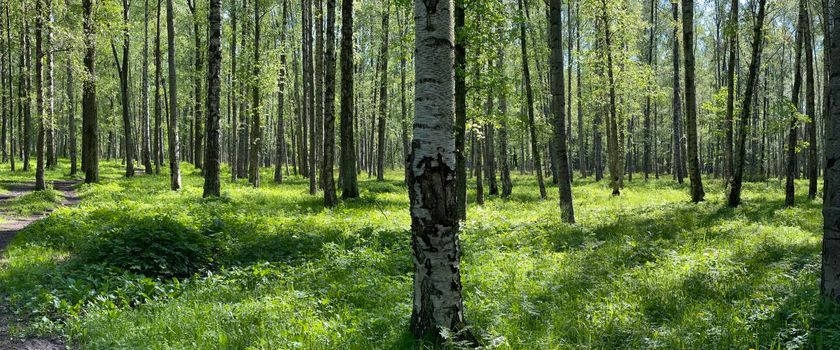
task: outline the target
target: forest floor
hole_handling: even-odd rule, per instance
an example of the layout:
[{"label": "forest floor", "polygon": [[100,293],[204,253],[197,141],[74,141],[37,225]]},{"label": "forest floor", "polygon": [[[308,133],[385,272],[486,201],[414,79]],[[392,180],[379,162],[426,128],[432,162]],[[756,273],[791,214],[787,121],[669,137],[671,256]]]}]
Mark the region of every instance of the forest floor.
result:
[{"label": "forest floor", "polygon": [[[411,309],[412,268],[407,191],[396,169],[381,182],[360,174],[361,197],[325,211],[321,196],[309,196],[306,179],[290,175],[281,186],[271,182],[272,169],[262,170],[263,186],[256,190],[242,180],[231,183],[225,167],[221,198],[203,199],[200,171],[185,163],[182,168],[183,190],[171,192],[168,175],[123,177],[120,164],[102,161],[102,183],[77,186],[83,201],[72,207],[57,206],[51,215],[20,230],[0,259],[0,296],[12,312],[28,322],[15,333],[25,337],[58,338],[73,349],[322,349],[408,349],[428,346],[414,341],[407,328]],[[806,199],[807,182],[797,182],[797,207],[784,209],[784,183],[778,179],[744,184],[744,204],[736,209],[727,208],[721,180],[705,179],[707,202],[690,204],[687,185],[666,178],[628,181],[621,197],[611,197],[607,182],[576,178],[573,188],[578,224],[561,223],[555,189],[549,189],[549,200],[540,200],[533,176],[514,174],[514,193],[508,200],[490,196],[484,206],[473,205],[474,186],[470,183],[468,218],[461,229],[463,289],[468,323],[490,349],[755,349],[840,348],[840,307],[819,297],[822,203]],[[26,181],[31,175],[0,170],[0,181]],[[48,178],[70,180],[60,171],[51,171]]]},{"label": "forest floor", "polygon": [[[76,204],[80,201],[73,187],[79,183],[77,181],[55,181],[51,183],[52,190],[45,196],[34,192],[35,182],[12,182],[0,184],[3,192],[0,196],[0,237],[0,259],[2,259],[7,246],[12,241],[16,234],[34,222],[43,219],[57,206],[68,206]],[[25,334],[17,336],[13,329],[20,328],[20,324],[27,322],[10,312],[5,300],[0,299],[0,350],[57,350],[66,348],[59,339],[54,339],[29,336]],[[61,192],[61,198],[55,197],[53,191]]]}]

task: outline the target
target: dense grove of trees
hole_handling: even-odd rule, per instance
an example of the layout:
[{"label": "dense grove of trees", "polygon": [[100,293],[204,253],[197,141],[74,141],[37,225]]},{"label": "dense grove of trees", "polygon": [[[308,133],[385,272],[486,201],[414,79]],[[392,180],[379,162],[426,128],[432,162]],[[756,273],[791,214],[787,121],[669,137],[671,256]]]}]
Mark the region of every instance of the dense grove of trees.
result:
[{"label": "dense grove of trees", "polygon": [[[607,180],[613,195],[619,196],[625,183],[668,175],[681,184],[687,176],[693,203],[712,195],[727,196],[730,207],[739,206],[744,181],[786,181],[787,206],[794,206],[794,179],[809,178],[808,200],[819,198],[818,178],[825,175],[825,293],[840,296],[838,164],[838,124],[840,112],[840,23],[837,0],[708,0],[702,1],[524,0],[426,1],[280,0],[180,1],[80,0],[8,0],[0,11],[0,89],[2,96],[0,155],[12,171],[30,171],[31,152],[36,153],[35,188],[45,189],[44,169],[58,166],[57,158],[70,158],[70,174],[83,171],[85,182],[99,182],[99,159],[123,162],[127,178],[139,171],[156,176],[166,160],[172,191],[181,187],[179,162],[191,161],[206,178],[204,196],[223,194],[222,165],[227,164],[231,180],[244,179],[259,188],[261,168],[273,167],[273,181],[279,184],[288,176],[306,177],[311,195],[322,194],[326,208],[359,196],[358,176],[370,176],[384,182],[386,169],[404,171],[410,196],[416,273],[412,328],[419,337],[435,333],[436,327],[463,328],[465,320],[460,294],[458,222],[466,217],[468,204],[480,205],[485,195],[507,197],[512,194],[511,171],[533,175],[543,199],[547,197],[546,181],[559,190],[559,216],[574,224],[573,177]],[[705,193],[703,181],[726,182],[726,194]],[[476,203],[467,203],[467,178],[476,177]],[[81,89],[81,110],[76,107],[77,89]]]}]

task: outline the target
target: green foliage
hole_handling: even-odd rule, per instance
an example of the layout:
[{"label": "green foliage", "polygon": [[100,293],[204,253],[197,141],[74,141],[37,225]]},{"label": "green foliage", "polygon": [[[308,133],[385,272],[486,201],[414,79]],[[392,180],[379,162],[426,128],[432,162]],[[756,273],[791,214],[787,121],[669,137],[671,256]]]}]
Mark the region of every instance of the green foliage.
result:
[{"label": "green foliage", "polygon": [[163,216],[138,217],[122,223],[123,227],[113,228],[92,238],[89,242],[79,253],[79,258],[86,264],[102,264],[153,277],[157,276],[170,277],[186,277],[206,267],[212,261],[211,256],[212,242],[210,238],[171,218]]},{"label": "green foliage", "polygon": [[[19,234],[0,261],[0,293],[28,323],[21,333],[60,332],[73,348],[96,349],[171,348],[175,349],[420,348],[407,329],[411,306],[412,267],[406,190],[395,171],[383,182],[361,179],[362,196],[330,210],[322,210],[320,198],[307,195],[307,180],[292,176],[282,185],[267,184],[255,190],[244,182],[224,182],[222,199],[201,199],[201,178],[184,163],[184,189],[179,192],[169,191],[167,175],[122,178],[120,164],[105,162],[102,184],[81,186],[83,201],[78,208],[63,208]],[[515,176],[512,199],[489,198],[484,206],[471,206],[462,228],[464,293],[469,325],[491,347],[518,349],[551,348],[836,348],[840,343],[838,306],[819,299],[820,203],[799,199],[800,206],[784,209],[782,182],[746,183],[744,206],[732,210],[725,205],[722,185],[710,181],[708,202],[690,205],[685,187],[667,180],[629,183],[620,198],[612,198],[606,184],[576,178],[574,192],[579,223],[571,226],[559,220],[554,190],[547,201],[540,201],[532,177]],[[210,264],[202,274],[143,274],[131,265],[125,241],[134,246],[161,244],[156,256],[179,245],[202,245]],[[100,258],[88,259],[93,247],[101,247]],[[105,256],[109,249],[122,257]]]}]

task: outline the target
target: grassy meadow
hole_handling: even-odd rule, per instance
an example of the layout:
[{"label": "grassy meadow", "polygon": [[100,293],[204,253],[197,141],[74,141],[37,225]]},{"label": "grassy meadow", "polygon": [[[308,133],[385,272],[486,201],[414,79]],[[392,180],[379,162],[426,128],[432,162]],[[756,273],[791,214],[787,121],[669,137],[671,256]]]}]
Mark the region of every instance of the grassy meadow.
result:
[{"label": "grassy meadow", "polygon": [[[73,349],[364,349],[457,348],[457,343],[437,345],[416,343],[407,328],[411,309],[412,270],[407,193],[398,170],[391,171],[383,183],[360,175],[361,198],[343,202],[333,210],[324,210],[319,196],[309,196],[307,180],[290,175],[281,186],[271,182],[271,169],[263,169],[263,187],[254,190],[245,181],[231,183],[225,168],[221,199],[201,199],[203,178],[188,164],[183,164],[183,191],[169,192],[167,175],[122,178],[120,164],[104,161],[101,184],[78,186],[79,206],[59,207],[61,192],[34,194],[0,205],[5,216],[23,215],[47,208],[57,208],[53,214],[21,231],[0,258],[0,296],[23,322],[14,329],[17,334],[58,335]],[[798,182],[798,207],[784,209],[783,183],[778,180],[745,184],[744,204],[735,210],[726,207],[721,181],[706,178],[707,202],[689,204],[688,187],[666,178],[644,182],[637,174],[619,197],[611,197],[607,182],[576,178],[573,187],[578,224],[561,223],[555,186],[549,189],[549,200],[541,201],[534,177],[515,174],[511,199],[489,197],[485,206],[470,205],[462,230],[462,274],[468,323],[489,349],[840,349],[840,307],[818,298],[822,226],[821,201],[806,201],[807,182]],[[1,185],[35,176],[1,170]],[[50,180],[67,179],[65,163],[47,175]]]}]

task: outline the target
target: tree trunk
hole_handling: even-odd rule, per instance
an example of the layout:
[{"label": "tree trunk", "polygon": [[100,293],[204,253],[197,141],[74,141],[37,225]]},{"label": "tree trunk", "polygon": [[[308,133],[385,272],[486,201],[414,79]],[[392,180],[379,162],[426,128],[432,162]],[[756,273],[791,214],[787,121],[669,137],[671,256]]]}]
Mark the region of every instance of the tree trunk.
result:
[{"label": "tree trunk", "polygon": [[162,100],[162,74],[161,43],[160,20],[161,4],[161,0],[157,0],[156,19],[155,54],[155,73],[154,120],[154,145],[153,149],[154,157],[154,174],[160,174],[160,167],[163,160],[163,148],[162,125],[163,121]]},{"label": "tree trunk", "polygon": [[123,129],[125,137],[125,166],[126,164],[125,176],[130,177],[134,176],[134,147],[132,133],[131,117],[130,116],[128,71],[129,49],[130,39],[128,26],[129,16],[129,4],[128,0],[122,0],[123,12],[122,10],[124,27],[123,32],[122,59],[118,59],[116,48],[112,43],[111,47],[115,62],[117,64],[120,81],[120,87],[121,105],[123,124]]},{"label": "tree trunk", "polygon": [[[685,175],[683,172],[683,159],[682,112],[682,104],[680,95],[681,91],[680,82],[680,68],[679,59],[680,55],[679,46],[679,26],[675,24],[673,32],[673,133],[674,137],[673,150],[673,157],[674,161],[673,168],[678,183],[683,183],[683,179]],[[672,5],[673,19],[675,23],[679,23],[679,4],[673,1]]]},{"label": "tree trunk", "polygon": [[408,161],[410,165],[409,180],[410,210],[412,221],[412,239],[414,270],[414,287],[413,310],[410,325],[413,334],[418,338],[430,337],[440,339],[441,330],[451,330],[457,332],[465,329],[464,308],[461,292],[459,227],[455,191],[455,144],[452,129],[452,119],[455,112],[454,59],[453,0],[434,2],[415,0],[415,43],[416,47],[415,76],[416,99],[412,151]]},{"label": "tree trunk", "polygon": [[790,207],[795,206],[795,186],[794,182],[796,174],[796,151],[798,140],[798,115],[800,110],[799,106],[802,76],[801,70],[803,39],[803,30],[806,13],[804,9],[805,5],[805,1],[800,1],[798,9],[799,13],[796,32],[794,74],[794,80],[791,97],[791,102],[794,108],[791,112],[790,123],[788,130],[788,140],[786,154],[786,173],[785,196],[785,206]]},{"label": "tree trunk", "polygon": [[691,184],[691,194],[692,202],[696,203],[704,200],[705,193],[703,187],[701,178],[698,146],[697,116],[695,70],[694,35],[694,0],[683,0],[683,39],[684,49],[686,90],[685,94],[686,102],[686,113],[688,150],[689,176]]},{"label": "tree trunk", "polygon": [[[85,174],[85,183],[95,183],[99,181],[98,152],[99,137],[95,77],[96,34],[95,23],[93,16],[93,0],[81,0],[84,11],[84,30],[85,52],[84,58],[85,74],[83,81],[82,110],[82,121],[83,125],[82,138],[82,161]],[[26,167],[26,156],[24,156],[24,166]]]},{"label": "tree trunk", "polygon": [[202,108],[202,99],[203,95],[202,86],[202,79],[203,61],[201,37],[205,34],[201,29],[200,25],[201,21],[197,1],[193,0],[187,1],[193,16],[193,26],[195,50],[194,55],[194,66],[193,83],[194,91],[193,128],[194,132],[193,147],[193,159],[194,166],[198,169],[203,169],[203,163],[204,152],[202,144],[204,137],[209,136],[204,134],[202,122],[205,117]]},{"label": "tree trunk", "polygon": [[[651,116],[651,109],[652,97],[649,95],[645,97],[645,103],[643,125],[643,170],[645,180],[648,180],[651,169]],[[648,52],[648,65],[653,71],[654,63],[654,57],[656,50],[656,39],[655,35],[657,30],[658,21],[657,20],[657,4],[655,0],[650,0],[650,19],[652,26],[649,31]]]},{"label": "tree trunk", "polygon": [[252,120],[250,128],[251,133],[250,137],[251,141],[250,146],[249,167],[249,181],[253,187],[260,187],[260,162],[262,142],[262,134],[260,116],[261,112],[260,89],[260,85],[259,81],[261,61],[260,54],[260,21],[261,17],[259,0],[254,0],[254,57],[252,74],[255,80],[252,84]]},{"label": "tree trunk", "polygon": [[830,35],[828,48],[830,48],[828,55],[830,74],[830,80],[828,90],[829,97],[828,108],[829,113],[826,119],[826,141],[825,145],[826,161],[823,210],[824,222],[824,231],[822,253],[821,288],[822,295],[836,302],[840,301],[840,161],[840,107],[840,24],[837,17],[840,10],[840,3],[836,0],[828,0],[829,6],[826,11],[830,16],[829,31]]},{"label": "tree trunk", "polygon": [[44,53],[46,66],[45,69],[45,78],[46,88],[45,95],[46,101],[45,113],[42,117],[44,126],[45,140],[44,150],[46,158],[46,168],[51,169],[57,165],[57,161],[55,152],[54,131],[54,107],[55,103],[54,80],[54,50],[52,40],[54,28],[53,23],[52,0],[47,0],[46,16],[48,23],[46,24],[45,47],[46,52]]},{"label": "tree trunk", "polygon": [[565,122],[565,93],[563,71],[562,18],[562,0],[551,0],[549,4],[549,25],[550,69],[551,111],[553,115],[554,131],[554,136],[557,149],[559,190],[561,216],[564,222],[574,223],[575,221],[572,199],[571,180],[567,150]]},{"label": "tree trunk", "polygon": [[752,60],[749,69],[748,79],[746,85],[746,93],[742,107],[740,119],[736,157],[734,162],[733,175],[728,201],[729,207],[736,207],[740,204],[741,198],[741,189],[743,177],[746,147],[747,129],[752,111],[753,99],[754,90],[761,58],[763,31],[764,21],[766,10],[766,0],[759,0],[759,11],[756,19],[753,38],[754,38],[752,49]]},{"label": "tree trunk", "polygon": [[354,66],[353,61],[354,57],[353,50],[353,0],[342,0],[341,18],[342,22],[341,33],[341,51],[340,64],[341,74],[340,119],[341,158],[340,171],[342,198],[346,199],[359,197],[359,192],[357,180],[356,145],[354,138]]},{"label": "tree trunk", "polygon": [[148,34],[149,12],[148,4],[149,0],[145,0],[144,5],[144,32],[143,55],[141,90],[141,110],[140,115],[142,123],[141,157],[143,162],[146,174],[151,174],[152,170],[150,144],[150,116],[148,103],[149,99],[148,49]]},{"label": "tree trunk", "polygon": [[180,148],[178,131],[177,108],[177,84],[176,73],[174,20],[174,15],[173,0],[166,0],[167,4],[167,42],[168,72],[169,112],[169,125],[168,129],[170,174],[170,188],[178,191],[181,187],[180,162]]},{"label": "tree trunk", "polygon": [[[220,110],[221,76],[220,78],[222,56],[221,45],[221,35],[222,19],[221,14],[222,0],[211,0],[209,6],[209,29],[208,52],[208,70],[207,79],[208,83],[206,133],[207,145],[205,157],[206,161],[204,172],[204,190],[203,197],[220,196],[220,191],[221,142],[220,123],[221,119]],[[195,138],[200,139],[201,135]]]},{"label": "tree trunk", "polygon": [[729,35],[729,57],[727,63],[728,67],[727,72],[727,94],[726,111],[724,123],[725,134],[724,159],[724,181],[730,179],[733,173],[733,160],[734,156],[733,149],[733,137],[734,106],[736,93],[735,80],[735,74],[737,57],[739,22],[739,0],[732,0],[731,7],[731,13]]},{"label": "tree trunk", "polygon": [[[6,67],[8,72],[7,87],[7,94],[9,101],[9,113],[10,117],[9,124],[10,160],[10,170],[15,173],[16,169],[15,160],[17,156],[17,152],[15,135],[14,110],[13,83],[12,51],[11,26],[9,6],[8,5],[3,9],[5,10],[6,26]],[[21,113],[17,114],[18,125],[20,123]],[[18,99],[18,110],[20,111],[21,101]],[[22,62],[18,62],[19,66]]]},{"label": "tree trunk", "polygon": [[324,143],[323,147],[324,151],[322,171],[321,177],[324,185],[324,201],[325,207],[334,207],[337,203],[337,198],[333,174],[335,151],[335,76],[336,70],[335,63],[335,14],[336,0],[327,0],[326,42],[324,62],[325,64],[325,73],[324,80],[325,84],[324,107]]},{"label": "tree trunk", "polygon": [[[21,33],[23,49],[21,53],[21,61],[24,62],[25,70],[23,81],[23,86],[21,100],[23,100],[24,119],[23,124],[23,143],[22,147],[23,155],[23,170],[27,172],[31,170],[30,159],[32,144],[31,136],[32,132],[31,99],[32,85],[31,81],[32,71],[31,45],[29,31],[28,22],[24,21],[24,27]],[[95,182],[98,182],[98,170]],[[91,31],[90,36],[94,35]]]},{"label": "tree trunk", "polygon": [[[502,190],[501,194],[502,198],[509,198],[512,192],[512,184],[510,176],[510,171],[508,151],[508,129],[507,120],[508,118],[506,89],[499,89],[499,112],[500,116],[499,141],[500,178],[502,186]],[[504,72],[505,54],[503,45],[499,45],[497,50],[498,54],[496,69],[497,73],[507,82],[507,78]]]},{"label": "tree trunk", "polygon": [[604,28],[605,50],[607,58],[607,68],[609,92],[609,112],[607,115],[607,143],[612,192],[612,196],[618,196],[623,185],[623,172],[624,170],[623,161],[620,149],[622,145],[618,136],[620,125],[618,121],[617,108],[617,103],[612,53],[612,43],[610,24],[607,8],[606,0],[602,0],[603,16],[602,20]]},{"label": "tree trunk", "polygon": [[[285,95],[287,74],[286,55],[285,47],[280,55],[281,65],[278,78],[277,118],[277,131],[275,143],[276,161],[274,176],[274,182],[280,185],[283,181],[283,171],[282,166],[287,164],[287,154],[285,138],[284,108],[285,106],[284,99]],[[285,45],[286,40],[285,35],[287,15],[287,1],[283,0],[282,21],[279,27],[279,37],[280,45]]]},{"label": "tree trunk", "polygon": [[[71,60],[68,57],[66,71],[67,84],[66,89],[68,104],[68,140],[67,144],[69,151],[70,163],[70,175],[72,176],[76,175],[78,171],[78,167],[76,137],[76,111],[74,87],[75,83],[72,72]],[[14,167],[14,143],[13,134],[10,132],[12,148],[12,158],[11,156],[12,167]]]},{"label": "tree trunk", "polygon": [[[544,183],[542,165],[540,156],[539,143],[537,137],[533,104],[534,104],[533,90],[532,90],[528,56],[526,31],[524,23],[520,28],[521,57],[523,70],[523,76],[526,94],[527,112],[527,120],[531,144],[532,156],[541,198],[545,199],[547,196]],[[523,19],[528,20],[528,10],[524,0],[518,0],[520,16],[524,14]]]},{"label": "tree trunk", "polygon": [[818,163],[817,158],[818,154],[817,131],[817,116],[815,96],[815,75],[813,45],[811,17],[806,6],[806,13],[804,25],[804,47],[806,59],[806,66],[805,70],[806,76],[806,110],[810,120],[806,125],[808,141],[809,145],[808,150],[808,167],[807,171],[809,180],[808,199],[813,200],[816,198],[818,177]]},{"label": "tree trunk", "polygon": [[35,190],[39,191],[46,189],[44,173],[45,161],[44,157],[45,145],[45,123],[44,94],[43,81],[42,77],[44,56],[43,41],[43,25],[44,12],[42,6],[42,0],[36,0],[35,13],[35,73],[36,95],[36,111],[39,125],[37,138],[36,151],[36,167]]},{"label": "tree trunk", "polygon": [[382,26],[383,40],[380,53],[380,68],[379,115],[377,135],[378,140],[376,174],[378,181],[384,181],[385,150],[386,140],[386,122],[388,114],[388,90],[387,86],[388,80],[388,51],[390,31],[389,28],[390,0],[385,0],[383,17],[382,18]]},{"label": "tree trunk", "polygon": [[[455,168],[456,176],[455,180],[457,217],[462,220],[466,219],[467,186],[466,159],[466,54],[466,46],[464,42],[460,41],[455,41],[455,123],[454,127],[455,139],[455,156],[456,163]],[[465,22],[465,15],[464,0],[454,0],[455,9],[454,10],[455,32],[457,37],[464,30]]]}]

